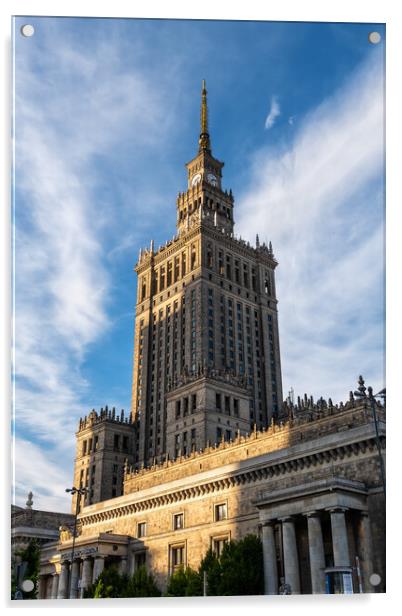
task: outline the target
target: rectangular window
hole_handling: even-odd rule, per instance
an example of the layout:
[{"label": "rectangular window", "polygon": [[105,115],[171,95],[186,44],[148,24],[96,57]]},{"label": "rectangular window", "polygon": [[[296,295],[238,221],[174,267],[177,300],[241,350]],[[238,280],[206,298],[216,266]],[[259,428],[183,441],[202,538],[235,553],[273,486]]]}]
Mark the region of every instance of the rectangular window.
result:
[{"label": "rectangular window", "polygon": [[214,510],[214,519],[215,521],[219,521],[226,520],[227,518],[227,503],[223,503],[215,505]]},{"label": "rectangular window", "polygon": [[146,554],[145,552],[142,552],[135,554],[135,569],[137,570],[139,567],[144,566],[145,566],[146,562]]},{"label": "rectangular window", "polygon": [[226,535],[225,537],[221,537],[215,538],[212,539],[212,549],[218,558],[219,557],[221,556],[224,547],[229,541],[229,539]]},{"label": "rectangular window", "polygon": [[99,446],[99,438],[100,437],[96,436],[94,438],[94,451],[97,451]]},{"label": "rectangular window", "polygon": [[225,413],[230,414],[230,398],[229,396],[225,396]]},{"label": "rectangular window", "polygon": [[233,399],[234,416],[239,417],[239,400],[237,399]]},{"label": "rectangular window", "polygon": [[120,443],[120,435],[116,434],[114,436],[114,449],[117,450],[119,449]]},{"label": "rectangular window", "polygon": [[221,410],[221,395],[220,393],[216,393],[216,406],[217,410]]},{"label": "rectangular window", "polygon": [[171,546],[170,550],[171,552],[171,567],[172,573],[181,567],[185,565],[185,545],[178,545],[176,546]]},{"label": "rectangular window", "polygon": [[87,447],[87,441],[83,441],[82,450],[82,455],[84,456],[86,455]]},{"label": "rectangular window", "polygon": [[146,522],[139,522],[137,525],[137,538],[142,538],[146,536]]},{"label": "rectangular window", "polygon": [[128,436],[123,436],[123,438],[122,447],[123,451],[128,451],[129,440]]},{"label": "rectangular window", "polygon": [[182,513],[178,513],[173,515],[173,529],[175,530],[179,530],[184,528],[184,514]]},{"label": "rectangular window", "polygon": [[181,412],[181,402],[182,401],[178,400],[176,402],[176,409],[175,416],[177,420],[180,416]]},{"label": "rectangular window", "polygon": [[191,411],[192,413],[196,411],[197,403],[197,396],[196,394],[192,394],[191,399]]}]

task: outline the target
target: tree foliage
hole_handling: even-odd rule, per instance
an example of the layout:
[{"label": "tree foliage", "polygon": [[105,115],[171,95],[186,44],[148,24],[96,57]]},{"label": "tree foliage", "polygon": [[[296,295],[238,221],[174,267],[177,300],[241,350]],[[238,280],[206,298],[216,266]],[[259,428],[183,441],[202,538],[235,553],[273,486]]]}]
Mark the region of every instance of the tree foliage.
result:
[{"label": "tree foliage", "polygon": [[248,535],[241,540],[228,542],[224,547],[219,557],[209,548],[197,571],[181,568],[171,576],[167,591],[168,596],[199,596],[203,594],[203,580],[205,571],[207,582],[207,596],[259,595],[264,593],[263,557],[261,540],[256,535]]},{"label": "tree foliage", "polygon": [[131,577],[125,574],[120,574],[115,566],[104,568],[95,583],[89,587],[84,592],[84,598],[117,598],[140,597],[155,597],[162,595],[156,584],[152,575],[148,574],[144,566],[138,568],[136,572]]},{"label": "tree foliage", "polygon": [[203,593],[201,573],[194,570],[189,567],[185,569],[181,566],[177,571],[172,574],[169,580],[167,591],[167,596],[202,596]]},{"label": "tree foliage", "polygon": [[[24,576],[24,580],[31,580],[34,584],[34,589],[30,592],[23,592],[24,599],[36,599],[38,590],[39,565],[40,551],[39,542],[35,539],[31,539],[27,547],[23,550],[16,551],[15,555],[21,563],[27,562],[27,565]],[[12,577],[12,586],[11,590],[13,599],[17,588],[16,572],[14,569]]]},{"label": "tree foliage", "polygon": [[[241,540],[228,542],[224,547],[219,558],[210,548],[206,553],[197,571],[190,568],[180,568],[170,576],[166,593],[167,596],[203,596],[204,571],[206,576],[207,586],[207,595],[212,596],[254,595],[264,594],[263,560],[261,539],[254,535],[248,535]],[[131,577],[120,574],[116,568],[112,566],[103,570],[95,584],[84,591],[84,598],[91,598],[156,597],[161,595],[152,575],[147,573],[145,566],[140,567]]]}]

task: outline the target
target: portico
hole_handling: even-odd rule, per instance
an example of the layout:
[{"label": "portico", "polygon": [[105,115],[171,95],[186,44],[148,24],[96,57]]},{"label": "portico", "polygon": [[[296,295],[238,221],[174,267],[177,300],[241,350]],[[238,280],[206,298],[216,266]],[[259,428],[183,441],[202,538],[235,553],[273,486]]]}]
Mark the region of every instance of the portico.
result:
[{"label": "portico", "polygon": [[290,585],[292,594],[307,593],[318,594],[326,592],[326,573],[331,569],[354,572],[356,555],[363,568],[363,590],[370,593],[369,575],[372,570],[371,534],[367,508],[367,491],[363,483],[336,477],[331,477],[275,491],[263,491],[255,504],[259,510],[260,520],[262,527],[263,550],[265,573],[265,594],[278,594],[278,578],[283,577],[286,583]]}]

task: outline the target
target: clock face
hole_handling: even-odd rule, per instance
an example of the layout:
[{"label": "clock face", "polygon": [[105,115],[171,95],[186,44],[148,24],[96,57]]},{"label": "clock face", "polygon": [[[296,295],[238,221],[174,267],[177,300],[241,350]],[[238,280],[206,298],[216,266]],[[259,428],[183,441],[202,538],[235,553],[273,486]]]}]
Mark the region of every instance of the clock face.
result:
[{"label": "clock face", "polygon": [[213,185],[213,186],[217,186],[218,182],[216,176],[213,174],[208,174],[207,178],[209,183]]},{"label": "clock face", "polygon": [[200,182],[201,180],[201,174],[196,174],[192,179],[191,185],[194,186]]}]

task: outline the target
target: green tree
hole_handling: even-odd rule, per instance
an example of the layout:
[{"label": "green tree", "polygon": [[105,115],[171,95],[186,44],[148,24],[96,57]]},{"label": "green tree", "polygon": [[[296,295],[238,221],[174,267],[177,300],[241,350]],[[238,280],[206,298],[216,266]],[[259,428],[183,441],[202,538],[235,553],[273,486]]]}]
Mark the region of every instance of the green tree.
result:
[{"label": "green tree", "polygon": [[202,581],[201,574],[195,571],[189,567],[185,569],[181,567],[171,575],[167,589],[167,596],[202,596]]},{"label": "green tree", "polygon": [[145,567],[141,567],[130,577],[125,574],[120,574],[115,566],[104,568],[95,583],[87,588],[84,592],[84,598],[117,598],[140,597],[153,597],[160,596],[161,593],[156,584],[152,575],[148,574]]},{"label": "green tree", "polygon": [[264,593],[263,559],[261,539],[254,535],[248,535],[241,540],[230,542],[225,545],[219,560],[221,569],[221,574],[219,586],[219,595],[223,596],[230,595],[259,595]]},{"label": "green tree", "polygon": [[127,575],[121,575],[115,566],[110,566],[103,570],[94,584],[87,588],[84,592],[84,598],[120,598],[128,584],[129,580]]},{"label": "green tree", "polygon": [[157,586],[152,575],[148,573],[145,566],[142,566],[138,568],[130,579],[127,586],[126,593],[128,594],[123,594],[124,597],[156,597],[161,596],[161,592]]},{"label": "green tree", "polygon": [[[26,562],[27,564],[24,577],[25,580],[30,579],[34,584],[34,589],[30,592],[23,592],[24,599],[36,599],[38,590],[39,564],[40,553],[39,542],[35,539],[31,539],[28,545],[24,550],[20,550],[15,553],[15,556],[19,559],[21,563]],[[11,590],[13,599],[17,589],[16,586],[17,581],[16,578],[16,571],[14,570],[12,577],[12,586]]]},{"label": "green tree", "polygon": [[201,562],[199,570],[200,576],[203,581],[204,577],[204,572],[206,572],[207,590],[207,594],[210,596],[219,596],[219,593],[221,582],[222,571],[219,559],[214,551],[210,548]]}]

